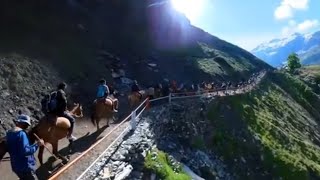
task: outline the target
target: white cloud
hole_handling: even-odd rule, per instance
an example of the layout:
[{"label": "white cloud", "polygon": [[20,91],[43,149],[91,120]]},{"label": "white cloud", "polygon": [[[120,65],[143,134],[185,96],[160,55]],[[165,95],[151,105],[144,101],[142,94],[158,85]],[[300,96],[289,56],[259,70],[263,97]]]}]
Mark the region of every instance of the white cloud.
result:
[{"label": "white cloud", "polygon": [[307,9],[308,7],[309,0],[283,0],[282,4],[288,5],[289,6],[293,8],[294,9]]},{"label": "white cloud", "polygon": [[309,0],[282,0],[281,4],[277,7],[274,13],[275,18],[280,20],[283,19],[287,19],[293,17],[294,10],[304,10],[308,9],[308,6]]},{"label": "white cloud", "polygon": [[305,20],[305,21],[299,24],[298,23],[297,29],[302,32],[308,31],[308,30],[318,26],[319,25],[319,21],[317,20]]},{"label": "white cloud", "polygon": [[286,5],[282,5],[278,7],[276,8],[278,9],[276,9],[274,14],[276,19],[285,19],[289,18],[293,16],[293,13],[291,7]]},{"label": "white cloud", "polygon": [[315,19],[311,20],[306,20],[298,24],[294,21],[293,20],[289,21],[288,25],[283,28],[282,29],[282,34],[283,36],[287,36],[297,32],[300,33],[305,33],[313,29],[314,28],[318,27],[319,23],[319,21]]}]

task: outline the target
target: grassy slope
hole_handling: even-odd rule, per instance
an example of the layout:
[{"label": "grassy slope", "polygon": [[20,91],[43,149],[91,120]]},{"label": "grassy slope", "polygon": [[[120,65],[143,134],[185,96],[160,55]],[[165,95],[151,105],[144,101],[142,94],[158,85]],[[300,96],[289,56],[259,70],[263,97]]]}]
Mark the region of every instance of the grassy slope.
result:
[{"label": "grassy slope", "polygon": [[311,76],[309,77],[315,78],[316,82],[320,83],[320,65],[313,65],[311,66],[305,66],[302,68],[301,69],[301,75],[302,77],[306,77]]},{"label": "grassy slope", "polygon": [[153,151],[148,153],[145,159],[145,169],[158,175],[161,179],[168,180],[190,180],[191,178],[186,174],[184,172],[181,167],[182,166],[176,167],[172,164],[171,164],[167,154],[161,151],[157,150],[153,150]]},{"label": "grassy slope", "polygon": [[[242,130],[236,127],[227,128],[231,124],[224,124],[229,121],[221,121],[218,119],[221,108],[219,104],[214,104],[209,115],[213,122],[219,124],[219,128],[215,134],[213,141],[214,148],[224,155],[227,159],[232,159],[241,156],[245,157],[249,159],[249,155],[262,155],[259,159],[261,164],[265,170],[269,171],[273,177],[282,177],[285,179],[307,179],[311,177],[320,177],[320,157],[319,136],[320,110],[314,107],[320,107],[320,99],[311,90],[300,81],[285,74],[274,73],[266,80],[262,83],[259,89],[249,94],[225,98],[223,102],[227,103],[230,109],[234,109],[241,122],[240,122]],[[255,139],[252,141],[248,140],[248,143],[242,143],[238,137],[232,133],[234,130],[239,131],[247,131],[247,139]],[[254,147],[251,142],[255,142]]]}]

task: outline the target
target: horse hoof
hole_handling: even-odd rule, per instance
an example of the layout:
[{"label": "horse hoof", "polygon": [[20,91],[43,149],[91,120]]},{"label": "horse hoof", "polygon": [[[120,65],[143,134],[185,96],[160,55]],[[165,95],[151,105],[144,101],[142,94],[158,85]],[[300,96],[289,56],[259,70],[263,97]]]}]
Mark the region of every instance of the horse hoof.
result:
[{"label": "horse hoof", "polygon": [[67,164],[69,161],[69,159],[63,159],[62,162],[62,164]]}]

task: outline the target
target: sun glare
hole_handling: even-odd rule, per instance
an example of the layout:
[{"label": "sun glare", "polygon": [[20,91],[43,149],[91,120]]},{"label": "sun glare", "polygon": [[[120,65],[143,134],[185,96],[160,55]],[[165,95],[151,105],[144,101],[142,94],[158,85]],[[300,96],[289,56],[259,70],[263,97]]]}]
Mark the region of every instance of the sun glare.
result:
[{"label": "sun glare", "polygon": [[171,0],[171,2],[174,8],[178,11],[186,15],[191,21],[197,19],[201,13],[203,9],[204,1],[205,0]]}]

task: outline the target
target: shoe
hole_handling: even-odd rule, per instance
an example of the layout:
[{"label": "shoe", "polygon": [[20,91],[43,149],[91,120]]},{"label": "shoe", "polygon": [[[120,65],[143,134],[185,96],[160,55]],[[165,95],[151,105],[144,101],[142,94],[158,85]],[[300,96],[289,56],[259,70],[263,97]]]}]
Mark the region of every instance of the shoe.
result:
[{"label": "shoe", "polygon": [[68,136],[68,140],[75,141],[77,138],[75,136],[71,135],[72,136]]}]

